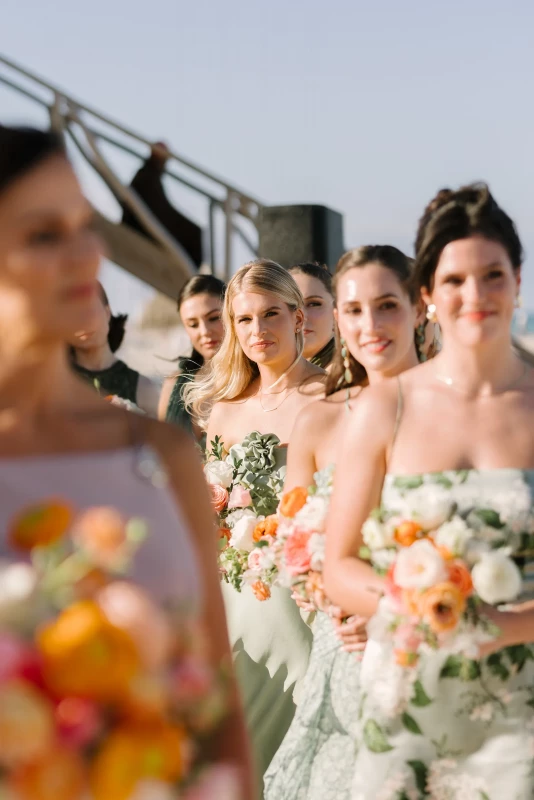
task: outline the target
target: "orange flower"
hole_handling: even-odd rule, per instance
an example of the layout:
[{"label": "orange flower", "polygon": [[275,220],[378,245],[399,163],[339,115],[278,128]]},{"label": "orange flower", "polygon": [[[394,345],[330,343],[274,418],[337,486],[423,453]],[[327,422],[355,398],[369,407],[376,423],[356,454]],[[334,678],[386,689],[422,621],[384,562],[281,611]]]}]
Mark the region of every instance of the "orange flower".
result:
[{"label": "orange flower", "polygon": [[276,535],[278,527],[278,521],[276,515],[271,515],[260,521],[256,526],[253,533],[253,540],[256,542],[260,541],[264,536],[270,536],[274,538]]},{"label": "orange flower", "polygon": [[417,654],[412,652],[409,652],[402,650],[397,649],[394,651],[396,663],[402,667],[412,667],[416,665],[419,658]]},{"label": "orange flower", "polygon": [[465,598],[470,597],[474,589],[470,572],[463,562],[459,561],[453,561],[447,565],[449,581],[459,588],[462,594]]},{"label": "orange flower", "polygon": [[126,553],[128,541],[125,521],[121,514],[111,507],[98,507],[88,509],[76,519],[72,537],[94,562],[104,568],[112,567],[121,561]]},{"label": "orange flower", "polygon": [[50,752],[41,760],[13,773],[8,784],[18,800],[77,800],[86,794],[87,784],[84,765],[80,757],[70,748],[59,748]]},{"label": "orange flower", "polygon": [[326,596],[324,591],[323,578],[321,573],[314,571],[310,571],[307,576],[305,584],[305,590],[307,595],[313,602],[318,609],[323,609],[326,604]]},{"label": "orange flower", "polygon": [[55,730],[53,708],[49,700],[36,688],[22,680],[11,680],[0,685],[0,764],[10,768],[25,764],[42,757],[53,744]]},{"label": "orange flower", "polygon": [[404,547],[409,547],[416,541],[421,538],[422,528],[416,521],[403,521],[395,530],[394,537],[397,543]]},{"label": "orange flower", "polygon": [[260,601],[265,601],[271,597],[271,592],[269,586],[262,581],[258,580],[251,584],[251,588],[256,598]]},{"label": "orange flower", "polygon": [[208,484],[211,497],[211,502],[213,510],[218,514],[227,507],[229,495],[227,489],[217,484]]},{"label": "orange flower", "polygon": [[25,509],[13,518],[9,525],[8,532],[9,541],[16,548],[23,550],[30,550],[35,547],[46,547],[61,539],[68,530],[73,518],[72,508],[64,502],[51,500],[33,505]]},{"label": "orange flower", "polygon": [[419,601],[421,596],[421,592],[417,589],[402,589],[402,601],[406,608],[409,614],[413,616],[418,616],[420,612]]},{"label": "orange flower", "polygon": [[108,578],[105,572],[98,568],[91,569],[76,582],[73,587],[77,598],[80,599],[87,599],[92,597],[108,583]]},{"label": "orange flower", "polygon": [[122,726],[111,733],[106,739],[93,764],[91,783],[94,800],[128,800],[134,793],[136,786],[140,781],[147,780],[170,782],[178,781],[186,774],[189,767],[191,746],[183,728],[162,723],[161,724],[137,726]]},{"label": "orange flower", "polygon": [[419,612],[425,619],[436,634],[452,630],[457,626],[466,604],[465,597],[457,586],[451,582],[442,582],[423,592],[419,597]]},{"label": "orange flower", "polygon": [[286,517],[294,517],[297,512],[305,505],[308,497],[308,491],[302,487],[295,487],[283,496],[280,503],[279,510],[282,515]]},{"label": "orange flower", "polygon": [[124,692],[129,682],[138,670],[139,658],[135,644],[127,633],[111,624],[96,603],[87,600],[77,602],[62,612],[57,619],[43,627],[38,635],[38,644],[44,658],[44,672],[46,681],[51,690],[60,696],[72,695],[97,700],[117,700]]}]

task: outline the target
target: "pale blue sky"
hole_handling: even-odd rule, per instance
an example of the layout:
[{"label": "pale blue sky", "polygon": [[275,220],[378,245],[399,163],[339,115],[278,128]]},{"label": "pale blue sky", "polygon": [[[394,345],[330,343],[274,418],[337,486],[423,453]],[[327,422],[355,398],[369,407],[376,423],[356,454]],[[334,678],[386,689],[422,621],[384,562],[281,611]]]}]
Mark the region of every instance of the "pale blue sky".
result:
[{"label": "pale blue sky", "polygon": [[[525,0],[366,0],[272,0],[268,3],[251,0],[150,0],[53,0],[2,0],[2,51],[87,102],[151,137],[168,139],[181,154],[220,174],[269,203],[319,202],[344,212],[346,246],[389,241],[411,252],[416,222],[424,206],[439,187],[486,178],[497,197],[516,220],[529,254],[524,284],[527,305],[534,306],[534,222],[531,196],[534,183],[532,78],[534,74],[534,5]],[[31,119],[32,109],[0,86],[1,119]]]}]

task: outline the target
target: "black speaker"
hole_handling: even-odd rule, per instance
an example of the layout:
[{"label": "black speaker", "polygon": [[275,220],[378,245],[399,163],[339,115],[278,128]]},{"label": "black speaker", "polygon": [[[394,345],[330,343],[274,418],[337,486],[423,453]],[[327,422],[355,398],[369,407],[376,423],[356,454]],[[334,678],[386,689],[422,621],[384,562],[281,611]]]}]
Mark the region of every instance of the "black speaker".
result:
[{"label": "black speaker", "polygon": [[343,218],[341,214],[326,207],[315,205],[291,205],[285,206],[262,207],[259,217],[259,256],[270,259],[287,268],[297,263],[307,261],[316,261],[327,264],[331,272],[344,251],[343,238]]}]

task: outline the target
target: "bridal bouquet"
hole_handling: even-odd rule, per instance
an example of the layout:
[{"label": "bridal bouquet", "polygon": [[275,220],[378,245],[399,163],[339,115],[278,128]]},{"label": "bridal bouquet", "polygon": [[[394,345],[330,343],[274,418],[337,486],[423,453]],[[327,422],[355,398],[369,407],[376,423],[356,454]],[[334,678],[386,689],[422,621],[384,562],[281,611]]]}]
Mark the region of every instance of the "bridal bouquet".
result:
[{"label": "bridal bouquet", "polygon": [[[244,576],[252,561],[261,555],[255,545],[264,536],[271,536],[273,531],[272,518],[277,508],[285,477],[285,467],[279,465],[275,456],[281,441],[273,434],[264,435],[254,432],[246,437],[241,444],[234,445],[227,453],[219,436],[212,442],[204,468],[211,494],[212,504],[219,526],[219,569],[224,580],[240,592],[244,585]],[[270,580],[266,578],[265,583],[249,582],[259,599],[267,599]]]},{"label": "bridal bouquet", "polygon": [[50,500],[26,509],[13,520],[8,532],[10,545],[22,554],[19,560],[0,560],[0,797],[16,800],[160,800],[236,800],[236,786],[228,786],[230,771],[202,764],[201,741],[217,728],[226,711],[225,677],[211,669],[200,633],[177,609],[162,609],[141,587],[127,579],[133,558],[148,532],[140,520],[125,520],[112,508],[93,508],[76,515],[66,503]]},{"label": "bridal bouquet", "polygon": [[402,507],[395,511],[380,509],[374,511],[364,524],[362,531],[364,543],[360,557],[370,560],[376,571],[385,576],[385,593],[368,627],[369,637],[393,645],[398,664],[408,667],[416,664],[421,653],[444,647],[454,653],[474,659],[479,658],[479,646],[498,636],[498,629],[482,614],[482,603],[497,605],[516,601],[521,591],[522,581],[521,572],[511,556],[523,536],[508,526],[497,512],[489,508],[474,508],[461,514],[446,491],[437,485],[423,485],[398,502]]},{"label": "bridal bouquet", "polygon": [[105,400],[109,402],[113,405],[119,407],[137,414],[144,415],[145,413],[141,408],[131,401],[121,397],[117,395],[106,395]]}]

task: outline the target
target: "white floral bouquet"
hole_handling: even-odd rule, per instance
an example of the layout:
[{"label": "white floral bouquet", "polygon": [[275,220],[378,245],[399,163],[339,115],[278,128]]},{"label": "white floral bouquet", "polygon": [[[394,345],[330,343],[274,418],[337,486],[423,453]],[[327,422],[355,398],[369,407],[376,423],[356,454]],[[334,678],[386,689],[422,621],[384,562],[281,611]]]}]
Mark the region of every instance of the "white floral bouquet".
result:
[{"label": "white floral bouquet", "polygon": [[517,531],[504,522],[498,512],[490,508],[472,508],[461,513],[443,486],[425,484],[399,499],[397,510],[377,509],[369,516],[362,529],[364,545],[359,555],[372,563],[376,571],[385,576],[385,593],[368,627],[369,638],[389,643],[393,646],[398,664],[408,667],[416,664],[422,652],[443,647],[468,658],[478,659],[480,645],[496,637],[499,631],[483,614],[483,603],[496,606],[517,601],[522,587],[522,574],[516,562],[530,534],[526,531]]},{"label": "white floral bouquet", "polygon": [[[204,469],[211,493],[212,505],[217,517],[219,528],[219,569],[224,580],[240,592],[245,583],[250,584],[258,599],[267,599],[270,595],[269,586],[275,571],[273,563],[263,556],[263,546],[269,545],[276,532],[274,518],[284,483],[285,467],[279,464],[276,456],[280,441],[274,434],[264,435],[254,432],[246,437],[241,444],[233,445],[227,453],[219,436],[215,438],[208,453]],[[258,568],[261,561],[263,580],[256,582],[244,577],[253,563]]]},{"label": "white floral bouquet", "polygon": [[109,402],[113,405],[122,408],[131,412],[136,413],[141,415],[145,415],[145,411],[143,410],[137,405],[131,401],[125,398],[123,398],[117,395],[106,395],[105,400]]}]

